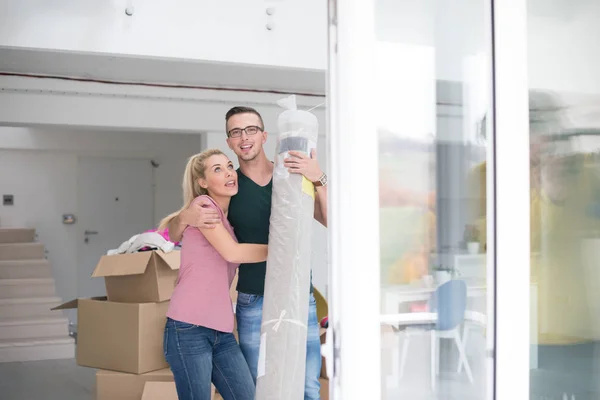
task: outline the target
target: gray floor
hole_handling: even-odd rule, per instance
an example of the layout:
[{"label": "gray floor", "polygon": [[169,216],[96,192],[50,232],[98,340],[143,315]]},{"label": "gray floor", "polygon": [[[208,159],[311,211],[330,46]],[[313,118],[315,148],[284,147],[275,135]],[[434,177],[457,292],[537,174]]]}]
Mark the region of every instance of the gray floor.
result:
[{"label": "gray floor", "polygon": [[[530,372],[530,400],[600,400],[600,342],[575,345],[553,346],[539,346],[538,352],[539,360],[539,368]],[[387,400],[405,399],[418,400],[486,400],[486,365],[484,360],[473,355],[468,358],[474,375],[474,383],[469,383],[464,374],[455,374],[456,359],[452,348],[442,348],[441,364],[441,372],[436,381],[437,387],[434,393],[430,388],[430,374],[429,354],[425,351],[416,351],[406,359],[410,364],[398,388],[387,390]],[[474,342],[475,348],[482,348],[480,343]]]},{"label": "gray floor", "polygon": [[[600,379],[598,378],[600,369],[600,343],[571,346],[541,346],[539,354],[540,368],[531,372],[531,400],[600,400]],[[78,366],[73,359],[10,363],[0,363],[0,400],[94,400],[95,384],[95,370]],[[417,373],[422,379],[408,372],[399,390],[395,393],[389,393],[388,399],[431,400],[435,399],[472,400],[485,398],[483,366],[475,360],[471,360],[476,383],[470,384],[463,375],[459,375],[449,372],[450,368],[442,368],[442,373],[439,377],[436,393],[430,391],[426,374]],[[456,365],[452,359],[448,366]]]},{"label": "gray floor", "polygon": [[554,346],[539,346],[539,369],[531,371],[531,400],[600,400],[600,342],[574,345]]},{"label": "gray floor", "polygon": [[95,370],[77,366],[74,359],[68,360],[57,360],[7,363],[0,363],[0,399],[5,400],[93,400],[95,396]]}]

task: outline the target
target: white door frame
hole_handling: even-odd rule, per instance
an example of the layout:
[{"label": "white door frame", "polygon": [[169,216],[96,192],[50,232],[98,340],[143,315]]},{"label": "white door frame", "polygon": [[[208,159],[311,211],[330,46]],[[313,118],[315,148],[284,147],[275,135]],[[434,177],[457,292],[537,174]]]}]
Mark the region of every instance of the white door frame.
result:
[{"label": "white door frame", "polygon": [[[494,138],[493,173],[488,169],[488,187],[492,183],[494,196],[487,197],[496,203],[488,204],[488,220],[493,220],[495,229],[494,244],[490,259],[495,259],[495,346],[495,398],[499,400],[529,399],[530,361],[530,181],[528,83],[527,66],[527,0],[491,0],[493,15],[493,45],[494,117],[491,122],[494,127]],[[490,219],[490,211],[495,214]]]},{"label": "white door frame", "polygon": [[[331,398],[335,400],[381,399],[380,344],[379,212],[378,174],[375,167],[378,163],[378,140],[373,109],[374,65],[374,0],[330,0],[329,104],[330,124],[328,168],[331,178],[329,193],[330,287],[330,317],[334,348],[329,361]],[[488,384],[488,399],[508,400],[529,398],[529,292],[530,288],[529,189],[529,157],[526,0],[489,0],[487,6],[490,52],[494,56],[489,68],[493,78],[492,115],[487,119],[490,144],[487,158],[488,212],[488,297],[490,306],[488,351],[491,366]]]},{"label": "white door frame", "polygon": [[374,0],[330,0],[329,102],[330,122],[328,165],[330,176],[328,223],[330,246],[330,318],[334,345],[333,366],[330,387],[332,400],[360,400],[381,398],[380,381],[380,314],[379,239],[378,140],[373,104],[374,72]]}]

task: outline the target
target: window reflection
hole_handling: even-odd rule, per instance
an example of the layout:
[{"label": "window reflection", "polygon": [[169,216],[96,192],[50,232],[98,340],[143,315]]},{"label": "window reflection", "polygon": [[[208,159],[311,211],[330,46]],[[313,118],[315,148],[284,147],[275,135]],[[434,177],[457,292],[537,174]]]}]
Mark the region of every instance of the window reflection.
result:
[{"label": "window reflection", "polygon": [[597,44],[600,3],[593,1],[546,2],[528,0],[528,67],[531,98],[530,106],[531,176],[531,273],[532,293],[537,292],[538,296],[532,296],[532,308],[537,314],[537,334],[531,340],[537,352],[537,367],[531,370],[531,399],[600,399],[600,277],[598,265],[600,258],[600,220],[598,210],[600,191],[598,155],[600,144],[600,77],[598,73],[600,48]]},{"label": "window reflection", "polygon": [[537,336],[532,339],[537,349],[539,361],[531,376],[532,399],[540,395],[558,396],[565,393],[576,398],[598,398],[600,394],[594,387],[598,370],[595,366],[595,355],[600,337],[597,288],[600,276],[597,271],[600,230],[600,217],[595,211],[600,192],[597,147],[600,130],[593,127],[595,120],[584,122],[580,118],[582,106],[598,104],[593,97],[535,90],[530,92],[531,210],[531,282],[537,293],[532,299],[537,316]]},{"label": "window reflection", "polygon": [[487,310],[486,297],[485,218],[485,166],[487,142],[480,132],[481,121],[487,110],[488,84],[486,55],[482,53],[462,54],[456,58],[462,72],[452,79],[440,79],[438,68],[441,56],[437,47],[420,44],[378,42],[377,52],[379,169],[380,197],[382,364],[382,391],[386,399],[405,398],[417,399],[442,398],[480,399],[485,397],[487,384],[485,350]]}]

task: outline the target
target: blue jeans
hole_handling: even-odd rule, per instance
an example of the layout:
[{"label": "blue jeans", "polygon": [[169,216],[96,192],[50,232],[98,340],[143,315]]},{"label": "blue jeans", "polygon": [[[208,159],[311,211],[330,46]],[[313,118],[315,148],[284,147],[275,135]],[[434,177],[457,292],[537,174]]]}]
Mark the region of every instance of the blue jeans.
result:
[{"label": "blue jeans", "polygon": [[[254,382],[256,382],[260,344],[262,318],[263,296],[247,294],[239,292],[237,300],[236,311],[237,327],[241,350],[249,366]],[[312,293],[310,298],[308,324],[305,389],[304,400],[320,400],[320,384],[319,380],[321,369],[321,359],[319,329],[316,310],[316,302]]]},{"label": "blue jeans", "polygon": [[164,334],[164,351],[166,359],[173,373],[179,400],[211,400],[211,381],[225,400],[254,400],[255,394],[255,385],[246,362],[238,344],[233,334],[220,332],[212,329],[173,320],[168,317]]}]

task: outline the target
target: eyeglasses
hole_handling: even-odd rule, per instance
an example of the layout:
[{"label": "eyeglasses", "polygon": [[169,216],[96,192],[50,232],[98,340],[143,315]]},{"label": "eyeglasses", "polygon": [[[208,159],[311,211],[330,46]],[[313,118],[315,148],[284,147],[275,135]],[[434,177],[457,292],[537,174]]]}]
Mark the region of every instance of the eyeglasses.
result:
[{"label": "eyeglasses", "polygon": [[242,132],[246,132],[246,135],[251,136],[263,131],[263,129],[257,126],[248,126],[244,128],[235,128],[233,129],[228,132],[228,136],[231,138],[238,138],[242,136]]}]

